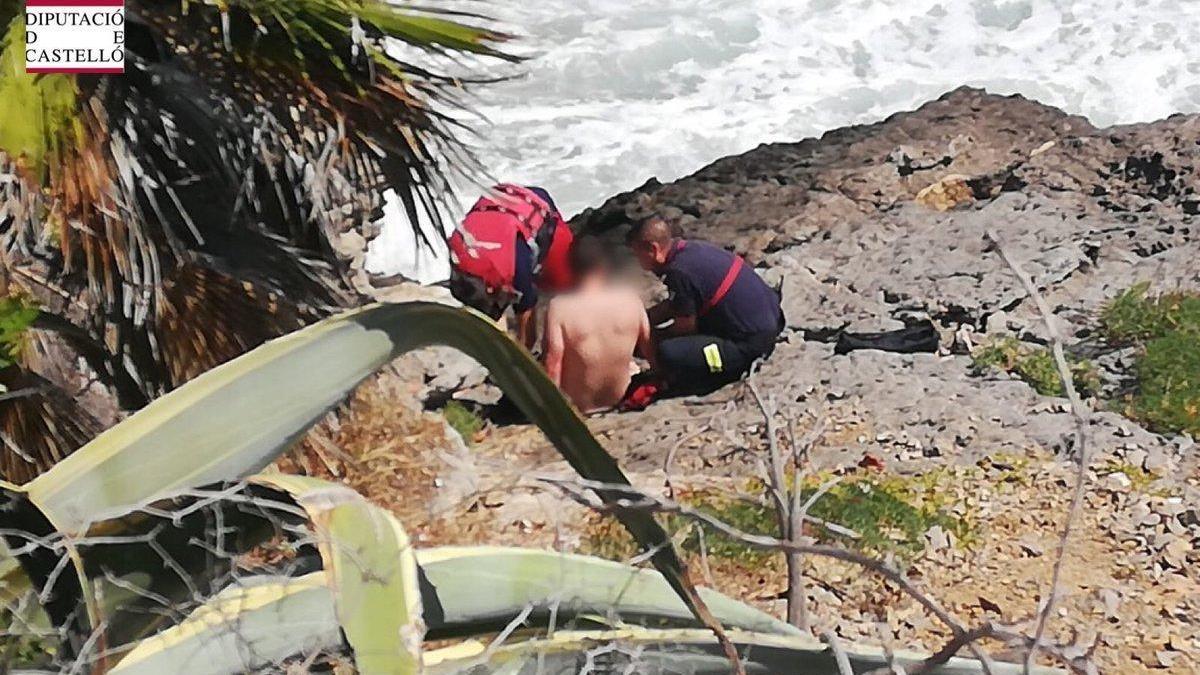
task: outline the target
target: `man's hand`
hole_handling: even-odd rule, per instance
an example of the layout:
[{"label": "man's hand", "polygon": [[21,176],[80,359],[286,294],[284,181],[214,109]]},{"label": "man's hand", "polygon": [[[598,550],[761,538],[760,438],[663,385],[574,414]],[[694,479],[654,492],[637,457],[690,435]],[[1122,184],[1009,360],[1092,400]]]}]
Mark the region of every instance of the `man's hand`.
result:
[{"label": "man's hand", "polygon": [[693,315],[685,315],[681,316],[676,316],[672,324],[666,328],[667,334],[673,337],[692,335],[697,332],[697,317]]},{"label": "man's hand", "polygon": [[[697,317],[693,315],[678,315],[670,301],[663,301],[647,310],[648,321],[656,339],[663,339],[691,335],[697,333]],[[671,322],[667,327],[658,328],[663,324],[669,321]]]}]

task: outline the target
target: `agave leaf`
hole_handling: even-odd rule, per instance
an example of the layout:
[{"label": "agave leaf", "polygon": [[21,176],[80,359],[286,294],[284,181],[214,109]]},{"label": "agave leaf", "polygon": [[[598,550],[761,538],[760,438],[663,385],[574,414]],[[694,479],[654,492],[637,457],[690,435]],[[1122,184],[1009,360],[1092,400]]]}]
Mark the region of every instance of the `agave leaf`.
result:
[{"label": "agave leaf", "polygon": [[[426,652],[426,674],[431,675],[448,675],[468,672],[472,675],[534,673],[545,675],[566,675],[586,671],[588,666],[606,672],[677,673],[727,675],[730,665],[710,632],[701,630],[628,628],[614,631],[565,631],[548,638],[524,641],[495,647],[472,641]],[[747,673],[751,675],[837,675],[839,671],[833,655],[827,646],[808,637],[769,635],[730,630],[728,636],[740,653]],[[887,657],[880,649],[852,646],[845,648],[854,672],[861,673],[890,666]],[[926,672],[938,675],[976,675],[983,672],[978,661],[953,657],[949,662]],[[922,662],[927,655],[898,651],[894,654],[897,665],[908,666]],[[997,663],[993,669],[994,675],[1016,675],[1022,672],[1023,664]],[[1030,671],[1036,675],[1060,674],[1060,669],[1034,668]]]},{"label": "agave leaf", "polygon": [[184,675],[220,675],[245,672],[276,663],[289,656],[336,646],[341,642],[337,617],[324,573],[314,573],[300,578],[252,577],[252,584],[227,588],[180,623],[138,644],[109,673],[124,675],[159,675],[166,672]]},{"label": "agave leaf", "polygon": [[[559,626],[569,626],[574,619],[591,615],[610,616],[626,622],[650,625],[697,626],[693,614],[659,573],[598,558],[540,550],[496,547],[448,547],[418,550],[416,556],[427,582],[424,604],[431,639],[484,633],[501,629],[526,608],[534,608],[527,619],[531,625],[547,625],[551,619]],[[801,631],[765,613],[713,591],[702,589],[701,595],[722,625],[767,634],[798,635]]]},{"label": "agave leaf", "polygon": [[399,522],[389,513],[367,501],[355,491],[343,485],[313,478],[285,475],[262,475],[254,478],[252,482],[284,491],[293,497],[307,512],[315,528],[329,586],[333,591],[338,620],[354,653],[359,672],[404,675],[419,672],[424,631],[416,558],[408,538]]},{"label": "agave leaf", "polygon": [[[267,343],[192,380],[114,426],[23,488],[61,532],[80,533],[91,521],[121,515],[160,496],[185,489],[239,479],[261,470],[308,430],[311,425],[339,403],[355,386],[401,352],[393,337],[403,337],[401,327],[416,333],[425,333],[411,306],[372,307],[344,314]],[[397,336],[365,326],[363,322],[379,311],[395,314]]]},{"label": "agave leaf", "polygon": [[[200,376],[118,424],[22,488],[61,533],[79,533],[93,520],[122,514],[169,492],[245,477],[264,468],[367,377],[398,355],[424,346],[445,345],[458,349],[487,367],[498,384],[539,427],[574,469],[585,479],[608,484],[629,485],[616,462],[593,437],[584,422],[529,354],[480,313],[436,303],[417,302],[371,306],[343,314],[266,344]],[[657,551],[651,559],[664,577],[705,623],[712,624],[668,537],[652,515],[639,511],[619,511],[617,516],[644,549]]]}]

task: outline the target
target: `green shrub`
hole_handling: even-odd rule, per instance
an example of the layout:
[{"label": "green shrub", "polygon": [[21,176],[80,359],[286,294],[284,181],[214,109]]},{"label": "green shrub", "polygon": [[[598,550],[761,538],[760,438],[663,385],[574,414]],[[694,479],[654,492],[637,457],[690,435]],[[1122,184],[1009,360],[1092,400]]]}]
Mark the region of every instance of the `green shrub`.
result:
[{"label": "green shrub", "polygon": [[[1012,337],[1005,337],[981,346],[971,355],[977,373],[993,368],[1015,374],[1041,394],[1048,396],[1061,396],[1066,395],[1050,348],[1033,348]],[[1100,383],[1098,371],[1090,361],[1083,359],[1072,359],[1068,357],[1076,389],[1083,396],[1091,396],[1098,392]]]},{"label": "green shrub", "polygon": [[1112,343],[1127,344],[1162,337],[1174,331],[1200,332],[1200,294],[1175,292],[1153,297],[1148,296],[1149,282],[1142,282],[1130,288],[1109,303],[1101,313],[1101,323],[1104,336]]},{"label": "green shrub", "polygon": [[485,422],[482,417],[468,406],[456,400],[451,400],[442,411],[447,423],[459,434],[467,445],[473,444],[477,435],[485,426]]},{"label": "green shrub", "polygon": [[1159,477],[1155,473],[1144,468],[1127,462],[1110,459],[1097,471],[1101,475],[1122,474],[1129,480],[1130,486],[1135,492],[1146,493]]},{"label": "green shrub", "polygon": [[12,365],[19,354],[22,334],[38,316],[38,309],[28,301],[18,296],[9,296],[0,299],[0,369]]},{"label": "green shrub", "polygon": [[[969,539],[972,528],[968,520],[950,514],[943,492],[938,490],[938,474],[915,477],[862,474],[846,477],[815,502],[808,512],[812,517],[848,528],[858,533],[859,538],[851,538],[832,532],[809,521],[809,533],[824,541],[831,541],[877,555],[893,555],[903,563],[915,559],[925,547],[924,533],[937,524],[961,541]],[[764,495],[748,499],[721,493],[703,491],[685,495],[681,502],[747,533],[778,536],[778,524],[773,506]],[[637,553],[623,529],[607,519],[591,529],[586,545],[589,553],[617,559],[628,559]],[[716,532],[705,530],[705,542],[708,555],[755,566],[776,553],[756,548]],[[681,516],[668,516],[666,525],[685,549],[695,552],[699,550],[698,537],[684,535],[690,532],[692,520]],[[813,475],[805,481],[802,497],[806,500],[830,475]]]},{"label": "green shrub", "polygon": [[1,621],[6,627],[0,638],[0,652],[6,667],[11,667],[35,669],[43,668],[48,670],[53,664],[58,649],[54,635],[25,634],[29,629],[22,623],[11,623],[11,614],[7,611]]},{"label": "green shrub", "polygon": [[1144,422],[1154,430],[1164,432],[1184,432],[1200,437],[1200,333],[1178,330],[1148,342],[1137,363],[1138,389],[1129,402],[1127,408],[1129,415]]},{"label": "green shrub", "polygon": [[1167,433],[1182,432],[1200,436],[1200,294],[1177,292],[1154,296],[1149,295],[1149,283],[1140,283],[1127,290],[1107,305],[1101,315],[1102,331],[1107,340],[1115,344],[1136,344],[1142,348],[1136,364],[1137,390],[1125,401],[1125,413],[1156,431]]}]

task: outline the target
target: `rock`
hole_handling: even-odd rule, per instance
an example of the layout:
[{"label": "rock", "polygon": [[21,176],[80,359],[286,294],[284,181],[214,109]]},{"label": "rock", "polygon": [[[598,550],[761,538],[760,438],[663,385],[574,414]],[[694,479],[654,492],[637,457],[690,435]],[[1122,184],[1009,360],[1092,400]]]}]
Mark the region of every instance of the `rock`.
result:
[{"label": "rock", "polygon": [[[1148,456],[1147,451],[1140,449],[1134,449],[1127,452],[1125,459],[1131,465],[1139,469],[1143,469]],[[1120,428],[1127,430],[1122,424]]]},{"label": "rock", "polygon": [[1162,558],[1168,565],[1176,569],[1183,569],[1187,564],[1187,555],[1192,550],[1192,546],[1190,542],[1183,538],[1174,538],[1162,549]]},{"label": "rock", "polygon": [[1157,475],[1166,474],[1171,464],[1171,458],[1163,448],[1156,448],[1148,453],[1141,466],[1147,471]]},{"label": "rock", "polygon": [[1155,656],[1160,667],[1169,669],[1173,667],[1178,659],[1182,655],[1178,652],[1165,650],[1155,650]]},{"label": "rock", "polygon": [[1045,553],[1043,546],[1031,536],[1027,535],[1020,540],[1019,545],[1023,553],[1029,557],[1041,557]]},{"label": "rock", "polygon": [[950,548],[952,541],[951,535],[940,526],[936,525],[928,529],[925,533],[925,537],[929,548],[935,551],[938,551]]},{"label": "rock", "polygon": [[968,182],[970,177],[958,174],[951,174],[930,185],[923,189],[916,195],[915,200],[918,204],[941,211],[947,211],[973,201],[974,197]]},{"label": "rock", "polygon": [[985,323],[985,332],[993,336],[1000,336],[1010,334],[1013,329],[1009,314],[1003,310],[997,310],[989,315]]},{"label": "rock", "polygon": [[1121,596],[1116,590],[1109,588],[1101,588],[1098,593],[1104,609],[1105,618],[1111,618],[1116,616],[1121,603]]},{"label": "rock", "polygon": [[1127,475],[1119,471],[1116,471],[1107,475],[1106,479],[1117,486],[1118,488],[1125,489],[1129,488],[1132,484],[1132,482]]}]

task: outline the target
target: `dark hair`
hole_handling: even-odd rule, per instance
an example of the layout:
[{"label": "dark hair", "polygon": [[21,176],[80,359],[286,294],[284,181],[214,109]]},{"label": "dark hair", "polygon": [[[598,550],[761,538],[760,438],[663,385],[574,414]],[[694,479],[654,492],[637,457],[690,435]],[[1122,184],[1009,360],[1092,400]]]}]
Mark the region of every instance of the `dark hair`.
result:
[{"label": "dark hair", "polygon": [[485,283],[480,279],[463,273],[452,266],[451,275],[448,284],[452,295],[460,302],[481,312],[494,319],[498,319],[504,312],[510,302],[508,298],[500,297],[500,294],[490,293]]},{"label": "dark hair", "polygon": [[614,263],[608,246],[597,237],[592,235],[582,235],[574,241],[568,255],[569,264],[574,275],[580,277],[591,273],[597,270],[611,267]]},{"label": "dark hair", "polygon": [[626,241],[630,243],[642,238],[664,240],[681,237],[680,227],[669,222],[665,217],[654,215],[634,223],[634,224],[626,236]]}]

